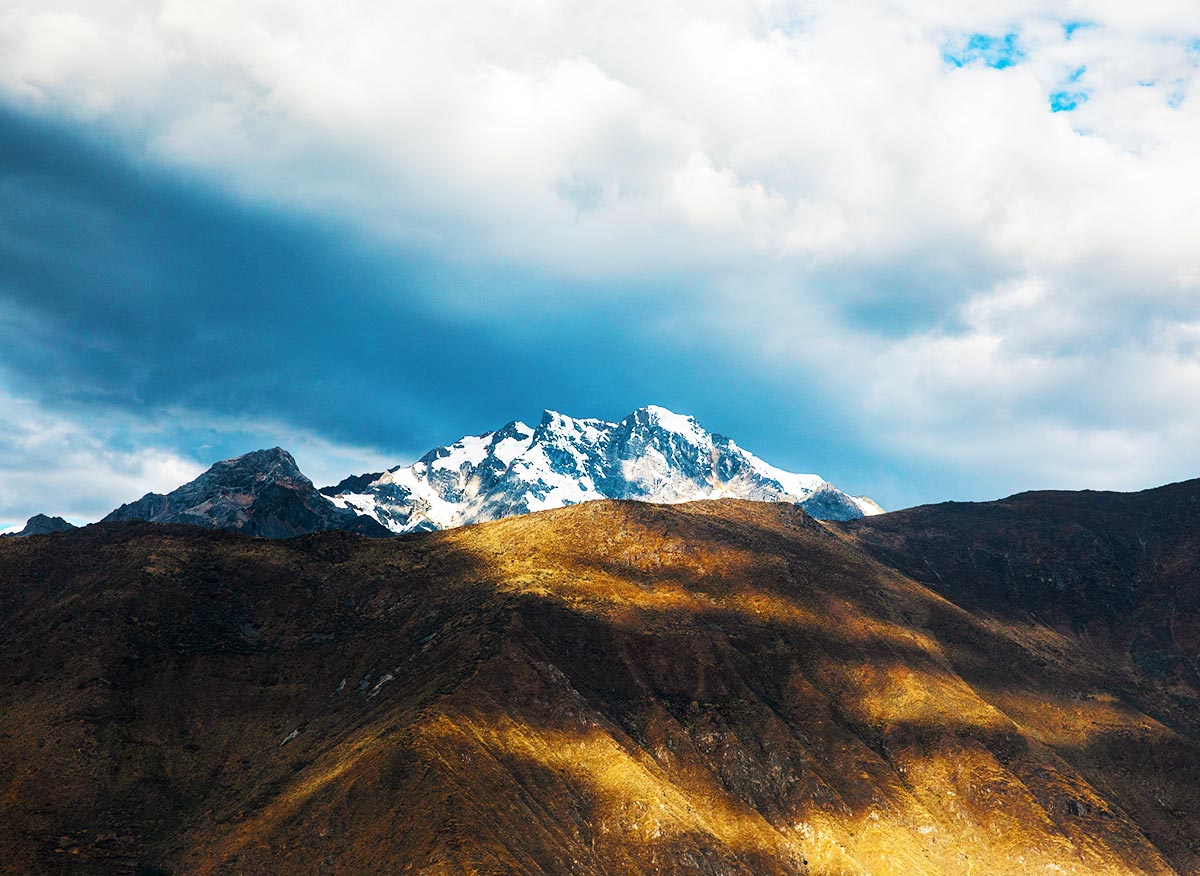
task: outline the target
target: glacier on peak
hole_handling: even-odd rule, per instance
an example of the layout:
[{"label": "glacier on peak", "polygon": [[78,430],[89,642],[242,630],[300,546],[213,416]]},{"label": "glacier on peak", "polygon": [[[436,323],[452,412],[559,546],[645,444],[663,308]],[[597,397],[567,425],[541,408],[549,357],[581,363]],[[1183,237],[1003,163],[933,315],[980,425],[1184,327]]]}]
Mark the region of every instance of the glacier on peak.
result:
[{"label": "glacier on peak", "polygon": [[724,436],[706,431],[694,418],[657,406],[645,406],[617,422],[572,417],[547,409],[536,428],[515,421],[494,432],[464,437],[449,445],[431,450],[414,463],[377,474],[352,477],[321,491],[335,506],[370,517],[395,533],[436,530],[601,499],[628,499],[664,503],[720,498],[794,502],[819,519],[846,520],[882,512],[870,498],[849,496],[816,475],[787,472],[771,466]]}]

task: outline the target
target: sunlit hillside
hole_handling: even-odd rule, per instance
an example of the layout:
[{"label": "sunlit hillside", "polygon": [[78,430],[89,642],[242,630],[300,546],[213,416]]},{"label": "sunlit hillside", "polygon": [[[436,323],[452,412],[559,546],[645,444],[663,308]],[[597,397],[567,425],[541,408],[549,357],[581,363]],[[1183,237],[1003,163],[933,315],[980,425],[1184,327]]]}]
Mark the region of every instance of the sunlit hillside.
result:
[{"label": "sunlit hillside", "polygon": [[[1096,612],[1072,627],[1069,598],[1045,624],[996,593],[996,603],[925,585],[871,558],[880,530],[818,523],[791,506],[719,501],[678,506],[596,503],[434,534],[375,541],[333,531],[280,543],[172,526],[116,524],[0,543],[0,604],[10,629],[0,653],[0,855],[13,873],[566,874],[1015,874],[1160,874],[1200,872],[1200,748],[1191,703],[1198,687],[1181,674],[1155,675],[1129,657]],[[896,566],[906,546],[891,542]]]}]

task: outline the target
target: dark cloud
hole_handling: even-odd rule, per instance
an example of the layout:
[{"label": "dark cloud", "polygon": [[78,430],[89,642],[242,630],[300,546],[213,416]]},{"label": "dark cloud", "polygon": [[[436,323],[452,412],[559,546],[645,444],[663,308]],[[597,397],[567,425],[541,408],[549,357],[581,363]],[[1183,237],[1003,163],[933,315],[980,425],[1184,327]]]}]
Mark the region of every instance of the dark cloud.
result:
[{"label": "dark cloud", "polygon": [[[779,387],[747,369],[713,337],[688,332],[688,314],[675,312],[687,296],[630,288],[599,294],[597,288],[412,252],[380,252],[329,224],[242,205],[197,183],[135,164],[96,134],[8,112],[0,114],[0,339],[0,368],[14,393],[75,418],[122,416],[158,422],[158,440],[199,460],[250,449],[243,442],[267,439],[251,424],[271,421],[341,443],[375,448],[398,457],[552,407],[578,415],[616,417],[650,401],[693,413],[779,464],[811,468],[843,460],[853,445],[821,415],[820,388],[789,394],[781,410]],[[134,430],[109,434],[109,442],[135,444],[146,439]]]}]

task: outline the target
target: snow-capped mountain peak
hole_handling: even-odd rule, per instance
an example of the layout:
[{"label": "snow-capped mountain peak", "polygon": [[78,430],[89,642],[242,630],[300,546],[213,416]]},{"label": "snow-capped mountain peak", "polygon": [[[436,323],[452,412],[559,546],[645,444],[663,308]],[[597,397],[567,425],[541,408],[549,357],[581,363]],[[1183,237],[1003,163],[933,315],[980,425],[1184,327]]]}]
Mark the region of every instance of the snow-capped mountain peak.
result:
[{"label": "snow-capped mountain peak", "polygon": [[369,516],[395,532],[439,529],[605,498],[669,503],[721,497],[796,502],[823,519],[847,519],[880,512],[874,502],[846,495],[816,475],[785,472],[766,463],[727,438],[707,431],[693,418],[652,404],[634,411],[619,422],[577,418],[547,409],[535,429],[515,421],[494,432],[464,437],[450,445],[434,449],[409,466],[399,466],[381,474],[358,476],[321,491],[337,506]]},{"label": "snow-capped mountain peak", "polygon": [[677,414],[660,406],[648,405],[633,412],[627,419],[632,419],[639,423],[643,422],[667,432],[682,436],[697,442],[702,442],[711,437],[699,424],[693,416]]}]

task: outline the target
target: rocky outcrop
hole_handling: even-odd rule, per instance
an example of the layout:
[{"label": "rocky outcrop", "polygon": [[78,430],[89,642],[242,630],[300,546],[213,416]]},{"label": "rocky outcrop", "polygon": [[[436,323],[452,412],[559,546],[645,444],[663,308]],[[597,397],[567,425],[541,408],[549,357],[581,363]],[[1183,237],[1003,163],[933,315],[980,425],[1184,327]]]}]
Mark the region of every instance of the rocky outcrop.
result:
[{"label": "rocky outcrop", "polygon": [[25,537],[72,530],[77,527],[60,517],[53,517],[42,514],[37,514],[30,518],[22,530],[14,533],[6,533],[12,537]]},{"label": "rocky outcrop", "polygon": [[139,520],[157,523],[181,523],[209,528],[235,530],[248,535],[272,538],[285,538],[313,532],[338,529],[374,536],[383,536],[391,534],[374,520],[337,506],[317,491],[310,480],[302,474],[289,452],[277,447],[258,451],[217,463],[195,480],[167,494],[148,494],[135,502],[123,505],[105,517],[104,522]]}]

